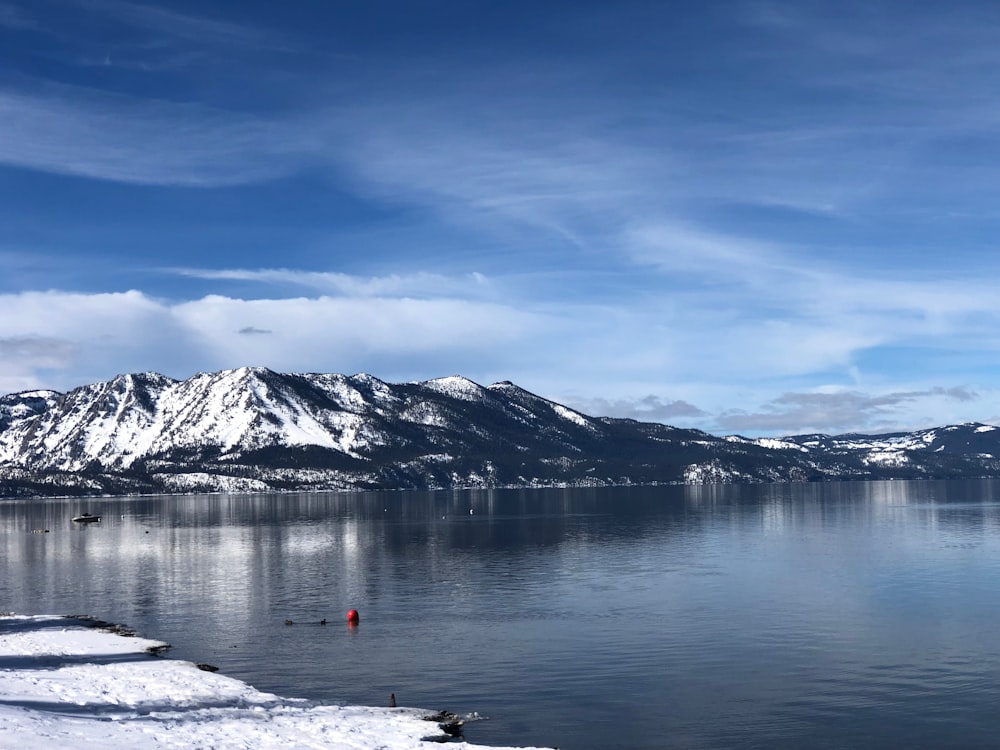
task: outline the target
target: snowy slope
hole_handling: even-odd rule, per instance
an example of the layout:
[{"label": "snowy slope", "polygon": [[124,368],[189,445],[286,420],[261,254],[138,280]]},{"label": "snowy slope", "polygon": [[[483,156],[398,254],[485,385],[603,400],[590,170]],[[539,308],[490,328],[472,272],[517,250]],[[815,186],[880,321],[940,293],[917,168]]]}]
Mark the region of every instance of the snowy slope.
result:
[{"label": "snowy slope", "polygon": [[[104,469],[128,469],[137,459],[180,450],[195,455],[205,452],[223,454],[277,445],[290,446],[313,445],[355,455],[357,450],[379,439],[366,433],[363,415],[367,403],[359,387],[345,376],[281,376],[262,368],[242,368],[218,373],[201,373],[182,383],[155,374],[127,375],[71,391],[41,414],[26,414],[21,420],[15,419],[0,436],[0,461],[43,469],[80,470],[97,462]],[[371,378],[362,377],[359,384],[371,392]]]},{"label": "snowy slope", "polygon": [[[4,429],[0,430],[0,464],[9,479],[30,475],[41,484],[55,472],[79,474],[114,473],[121,477],[148,477],[165,490],[380,486],[447,486],[468,481],[479,483],[496,474],[486,469],[487,454],[497,450],[518,453],[580,452],[579,437],[601,433],[598,422],[506,383],[487,388],[458,376],[392,386],[370,375],[282,374],[262,368],[242,368],[214,373],[201,373],[183,382],[152,373],[124,375],[62,394],[14,394],[3,403]],[[477,455],[475,466],[454,466],[470,454]],[[530,483],[535,477],[514,480]]]},{"label": "snowy slope", "polygon": [[1,615],[0,624],[0,718],[0,746],[22,750],[180,748],[248,749],[279,748],[421,750],[447,740],[453,749],[489,749],[453,739],[446,726],[461,717],[423,709],[324,705],[262,692],[234,678],[197,668],[194,663],[155,657],[148,651],[166,648],[166,644],[98,629],[91,623],[66,617]]},{"label": "snowy slope", "polygon": [[263,368],[242,367],[177,381],[155,373],[127,374],[60,394],[43,390],[0,397],[0,495],[215,491],[595,485],[676,482],[696,483],[947,477],[1000,475],[1000,430],[988,425],[971,424],[889,435],[804,435],[773,439],[726,437],[632,420],[590,417],[504,381],[485,387],[459,375],[398,385],[386,383],[368,374],[282,374]]}]

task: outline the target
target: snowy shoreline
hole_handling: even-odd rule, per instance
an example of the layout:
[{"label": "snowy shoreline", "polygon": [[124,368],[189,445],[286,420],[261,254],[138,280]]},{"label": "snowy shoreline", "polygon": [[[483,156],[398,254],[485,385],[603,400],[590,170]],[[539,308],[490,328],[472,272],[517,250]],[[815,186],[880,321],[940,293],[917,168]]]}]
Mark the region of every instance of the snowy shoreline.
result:
[{"label": "snowy shoreline", "polygon": [[[204,670],[190,662],[162,658],[153,654],[167,646],[162,642],[124,635],[87,619],[50,615],[37,616],[1,615],[0,620],[0,736],[12,746],[28,750],[63,747],[126,750],[143,747],[236,749],[271,748],[318,748],[338,750],[429,748],[427,742],[447,738],[435,712],[422,709],[326,705],[264,693],[239,680]],[[486,747],[455,740],[449,746],[473,750]]]}]

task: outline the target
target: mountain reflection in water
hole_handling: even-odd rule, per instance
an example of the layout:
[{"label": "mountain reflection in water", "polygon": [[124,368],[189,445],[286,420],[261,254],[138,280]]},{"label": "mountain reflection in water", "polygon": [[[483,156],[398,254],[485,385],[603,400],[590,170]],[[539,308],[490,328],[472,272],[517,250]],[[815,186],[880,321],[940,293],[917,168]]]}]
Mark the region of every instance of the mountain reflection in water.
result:
[{"label": "mountain reflection in water", "polygon": [[[393,692],[399,703],[489,716],[466,727],[469,741],[487,744],[532,744],[576,748],[769,748],[994,747],[1000,732],[1000,636],[994,635],[1000,618],[1000,484],[987,481],[905,482],[461,492],[157,497],[0,501],[1,608],[22,613],[92,614],[173,644],[172,656],[212,664],[265,690],[323,701],[385,705]],[[101,524],[72,524],[70,518],[86,510],[103,516]],[[348,627],[345,614],[354,607],[362,614],[357,628]]]}]

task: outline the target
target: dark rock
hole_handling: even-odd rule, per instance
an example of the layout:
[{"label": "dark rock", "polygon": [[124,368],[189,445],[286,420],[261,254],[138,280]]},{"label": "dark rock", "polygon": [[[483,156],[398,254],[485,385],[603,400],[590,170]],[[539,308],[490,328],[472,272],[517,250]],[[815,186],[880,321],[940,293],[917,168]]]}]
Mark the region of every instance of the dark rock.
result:
[{"label": "dark rock", "polygon": [[464,720],[456,714],[443,710],[428,716],[422,717],[424,720],[436,722],[447,737],[454,738],[459,738],[463,736]]}]

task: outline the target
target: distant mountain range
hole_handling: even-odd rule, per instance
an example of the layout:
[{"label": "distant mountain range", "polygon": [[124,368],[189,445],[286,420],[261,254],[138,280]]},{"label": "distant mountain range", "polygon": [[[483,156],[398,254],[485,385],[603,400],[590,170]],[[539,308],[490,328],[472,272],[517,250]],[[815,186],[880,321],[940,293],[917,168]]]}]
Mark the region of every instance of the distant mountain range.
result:
[{"label": "distant mountain range", "polygon": [[130,374],[65,392],[36,391],[0,396],[0,496],[149,493],[293,491],[344,489],[431,489],[435,488],[589,486],[666,483],[718,483],[903,478],[958,478],[1000,475],[1000,430],[990,425],[969,424],[887,435],[798,435],[773,440],[714,436],[704,432],[630,420],[587,416],[504,381],[485,387],[458,376],[405,384],[389,384],[369,375],[283,374],[262,368],[241,368],[176,380],[154,373]]}]

